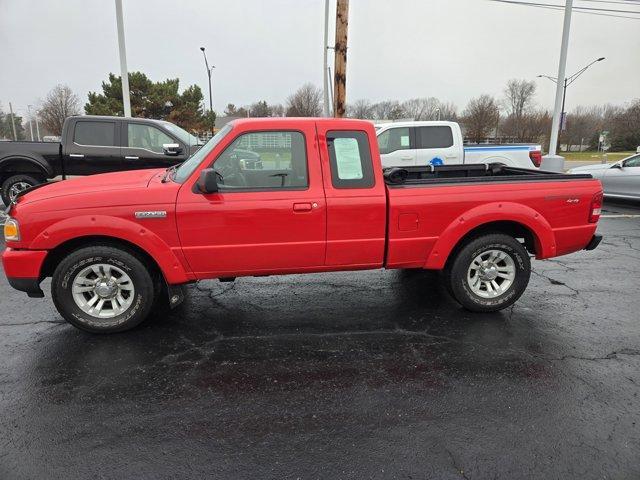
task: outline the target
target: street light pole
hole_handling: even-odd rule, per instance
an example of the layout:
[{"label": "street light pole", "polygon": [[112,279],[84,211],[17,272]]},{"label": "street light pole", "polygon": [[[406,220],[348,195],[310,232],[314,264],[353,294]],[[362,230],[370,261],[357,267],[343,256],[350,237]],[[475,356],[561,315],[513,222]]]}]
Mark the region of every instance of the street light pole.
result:
[{"label": "street light pole", "polygon": [[[564,158],[556,154],[560,121],[560,111],[562,107],[563,85],[557,80],[556,95],[548,155],[544,156],[542,162],[542,168],[557,171],[564,171]],[[573,0],[566,0],[560,56],[557,79],[564,79],[565,77],[567,55]]]},{"label": "street light pole", "polygon": [[[596,63],[606,59],[604,57],[600,57],[587,64],[587,65],[570,76],[564,78],[564,82],[562,84],[562,96],[561,119],[560,123],[558,127],[558,138],[560,138],[561,133],[563,125],[566,120],[566,114],[565,110],[566,96],[567,87],[571,84],[591,66]],[[558,85],[558,78],[545,75],[538,75],[537,78],[546,78],[550,80]]]},{"label": "street light pole", "polygon": [[200,47],[201,52],[202,51],[205,63],[205,66],[207,71],[209,86],[209,95],[210,111],[213,111],[212,100],[212,86],[211,79],[212,71],[215,67],[216,66],[211,66],[211,68],[209,67],[206,54],[205,51],[205,47]]},{"label": "street light pole", "polygon": [[32,142],[34,141],[33,130],[32,118],[31,113],[31,105],[28,105],[27,107],[29,118],[30,137]]},{"label": "street light pole", "polygon": [[329,93],[328,88],[329,80],[327,68],[328,50],[329,15],[329,1],[325,0],[325,20],[324,31],[323,54],[323,105],[324,105],[323,112],[324,116],[327,117],[330,115],[329,98]]},{"label": "street light pole", "polygon": [[131,117],[131,111],[128,74],[126,56],[126,51],[124,31],[123,18],[122,0],[115,0],[116,8],[116,14],[118,38],[121,73],[121,77],[123,100],[124,117]]}]

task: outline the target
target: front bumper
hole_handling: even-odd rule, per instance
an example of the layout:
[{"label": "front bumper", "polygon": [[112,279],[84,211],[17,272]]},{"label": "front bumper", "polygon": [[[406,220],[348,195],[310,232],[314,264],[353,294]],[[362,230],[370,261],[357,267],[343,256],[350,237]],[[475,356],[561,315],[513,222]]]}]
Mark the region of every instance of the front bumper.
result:
[{"label": "front bumper", "polygon": [[41,279],[41,272],[44,261],[48,252],[44,250],[17,250],[7,247],[2,255],[2,261],[5,274],[11,286],[16,289],[27,293],[29,297],[33,297],[42,298],[44,294],[39,286]]},{"label": "front bumper", "polygon": [[593,250],[599,245],[602,240],[603,236],[599,234],[594,234],[592,238],[585,248],[583,249],[588,251]]}]

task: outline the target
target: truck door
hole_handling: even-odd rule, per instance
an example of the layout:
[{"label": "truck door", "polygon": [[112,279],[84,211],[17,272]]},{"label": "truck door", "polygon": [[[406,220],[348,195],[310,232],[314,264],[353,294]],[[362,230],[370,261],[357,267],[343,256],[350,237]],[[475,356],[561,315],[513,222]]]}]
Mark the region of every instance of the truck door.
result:
[{"label": "truck door", "polygon": [[63,163],[65,176],[86,175],[116,171],[122,168],[119,125],[117,120],[95,119],[77,119],[70,130],[68,138],[62,139],[65,143],[63,150]]},{"label": "truck door", "polygon": [[412,128],[415,132],[415,138],[417,153],[416,165],[421,166],[433,164],[450,164],[463,163],[463,160],[460,146],[455,144],[452,128],[447,125],[435,125],[431,126],[421,126]]},{"label": "truck door", "polygon": [[[184,184],[179,193],[177,204],[177,222],[182,248],[188,262],[198,278],[211,278],[246,274],[291,273],[322,269],[325,261],[326,235],[326,206],[313,122],[307,122],[301,130],[300,121],[279,121],[277,130],[253,131],[245,124],[235,127],[221,143],[216,159],[206,160],[218,173],[219,192],[205,195],[194,192],[193,185]],[[261,159],[254,162],[256,154]]]},{"label": "truck door", "polygon": [[[189,148],[177,139],[161,129],[153,125],[149,124],[128,121],[123,123],[122,141],[123,169],[128,170],[146,168],[166,168],[177,163],[184,161],[189,155]],[[177,155],[167,155],[164,151],[162,146],[166,144],[179,144],[181,152]]]},{"label": "truck door", "polygon": [[408,127],[391,127],[378,134],[378,142],[383,168],[394,167],[414,166],[416,162],[416,152],[414,142],[412,129]]},{"label": "truck door", "polygon": [[355,268],[376,268],[382,266],[384,260],[386,229],[386,190],[378,162],[379,154],[374,130],[347,130],[333,129],[325,122],[319,122],[317,126],[321,150],[325,192],[327,205],[327,242],[326,265]]}]

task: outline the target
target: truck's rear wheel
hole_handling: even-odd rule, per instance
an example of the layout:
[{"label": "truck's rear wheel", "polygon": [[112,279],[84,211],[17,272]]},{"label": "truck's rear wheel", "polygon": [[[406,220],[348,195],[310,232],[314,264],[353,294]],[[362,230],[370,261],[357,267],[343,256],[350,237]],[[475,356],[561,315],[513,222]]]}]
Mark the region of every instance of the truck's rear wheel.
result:
[{"label": "truck's rear wheel", "polygon": [[485,235],[471,239],[459,249],[445,270],[445,276],[448,288],[458,302],[467,309],[478,312],[488,312],[497,311],[508,307],[518,300],[528,285],[530,274],[530,261],[529,256],[524,246],[513,237],[503,234],[496,233]]},{"label": "truck's rear wheel", "polygon": [[53,275],[51,290],[54,303],[61,315],[69,322],[78,328],[94,333],[112,333],[132,329],[146,319],[155,301],[154,283],[151,274],[139,258],[130,252],[109,246],[98,246],[80,249],[70,254],[60,262]]},{"label": "truck's rear wheel", "polygon": [[2,182],[1,189],[1,195],[3,203],[7,205],[22,191],[33,186],[43,183],[43,180],[32,175],[18,174],[7,178]]}]

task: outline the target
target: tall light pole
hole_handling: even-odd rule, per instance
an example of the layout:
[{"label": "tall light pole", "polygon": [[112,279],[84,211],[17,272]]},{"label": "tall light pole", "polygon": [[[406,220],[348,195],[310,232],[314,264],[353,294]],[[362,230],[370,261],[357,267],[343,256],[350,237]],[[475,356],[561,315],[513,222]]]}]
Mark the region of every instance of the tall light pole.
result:
[{"label": "tall light pole", "polygon": [[205,47],[200,47],[201,52],[202,51],[204,59],[208,77],[209,87],[209,97],[210,111],[213,111],[212,100],[212,85],[211,81],[212,71],[216,67],[212,65],[210,68],[209,66],[205,50]]},{"label": "tall light pole", "polygon": [[131,111],[129,87],[128,72],[127,68],[126,53],[123,18],[122,0],[115,0],[118,38],[122,88],[124,115],[126,117],[131,117]]},{"label": "tall light pole", "polygon": [[[557,82],[552,128],[548,155],[544,156],[542,160],[541,168],[554,171],[564,171],[564,158],[556,154],[557,150],[558,134],[560,122],[560,112],[562,104],[562,97],[563,87],[561,83]],[[566,0],[563,27],[558,73],[557,78],[565,78],[566,63],[571,20],[572,8],[573,0]]]},{"label": "tall light pole", "polygon": [[[565,77],[563,84],[562,95],[561,120],[559,127],[559,131],[558,136],[560,136],[560,132],[562,131],[566,117],[565,107],[566,97],[566,93],[567,87],[571,84],[591,66],[596,63],[606,59],[605,57],[601,57],[594,60],[590,63],[569,77]],[[546,78],[558,84],[558,78],[546,75],[538,75],[537,78]]]},{"label": "tall light pole", "polygon": [[31,109],[32,105],[28,105],[27,107],[29,119],[29,124],[31,141],[33,142],[34,141],[33,130],[32,120]]},{"label": "tall light pole", "polygon": [[329,47],[328,44],[329,22],[329,0],[325,0],[325,19],[324,30],[323,53],[323,70],[322,68],[323,75],[323,113],[326,118],[330,115],[329,96],[329,78],[327,61],[328,59],[328,51]]}]

